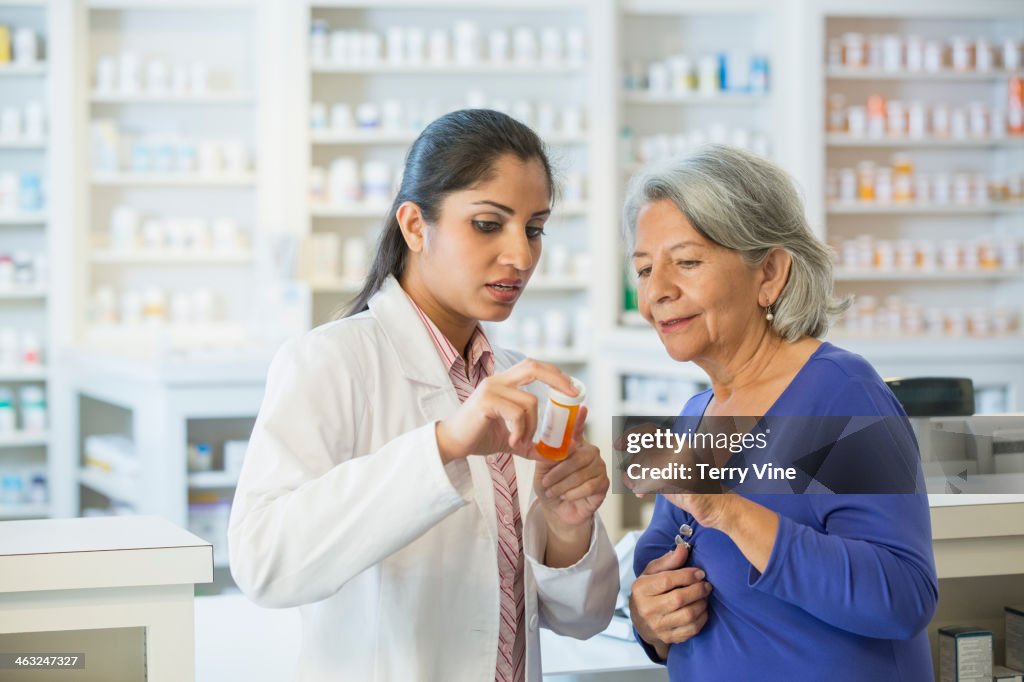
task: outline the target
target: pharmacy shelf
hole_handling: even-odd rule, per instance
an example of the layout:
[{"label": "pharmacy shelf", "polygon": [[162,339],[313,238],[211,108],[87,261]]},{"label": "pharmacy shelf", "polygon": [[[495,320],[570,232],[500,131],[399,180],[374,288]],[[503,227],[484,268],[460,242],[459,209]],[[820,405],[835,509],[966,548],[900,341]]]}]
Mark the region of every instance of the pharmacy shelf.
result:
[{"label": "pharmacy shelf", "polygon": [[588,363],[590,359],[587,353],[569,349],[556,350],[536,349],[531,352],[523,350],[524,354],[540,361],[558,365],[584,365]]},{"label": "pharmacy shelf", "polygon": [[[329,146],[394,145],[409,145],[419,136],[419,131],[398,131],[360,130],[345,132],[339,132],[315,129],[310,132],[310,139],[313,145]],[[543,136],[543,140],[550,145],[566,145],[585,144],[587,140],[585,134],[569,134],[556,133]]]},{"label": "pharmacy shelf", "polygon": [[49,442],[49,434],[32,432],[17,431],[12,433],[0,434],[0,448],[46,447]]},{"label": "pharmacy shelf", "polygon": [[378,218],[383,219],[387,212],[390,208],[390,204],[375,204],[360,203],[344,206],[333,206],[321,205],[312,207],[310,213],[313,218]]},{"label": "pharmacy shelf", "polygon": [[828,206],[827,213],[831,215],[938,215],[946,214],[957,215],[977,215],[1004,214],[1024,212],[1024,201],[1015,201],[1011,202],[995,202],[984,204],[976,204],[960,205],[956,204],[938,205],[926,205],[910,203],[901,204],[897,203],[888,204],[872,203],[833,203]]},{"label": "pharmacy shelf", "polygon": [[768,94],[754,94],[719,92],[712,94],[703,95],[696,92],[684,95],[662,94],[653,94],[649,92],[632,90],[625,90],[621,96],[625,103],[639,105],[671,105],[675,106],[690,105],[725,105],[748,106],[761,106],[771,103]]},{"label": "pharmacy shelf", "polygon": [[219,253],[215,251],[195,252],[122,252],[106,250],[98,250],[93,252],[90,259],[94,264],[101,265],[230,265],[246,265],[252,262],[252,254],[247,252],[229,253]]},{"label": "pharmacy shelf", "polygon": [[318,294],[330,293],[333,294],[350,294],[354,295],[360,291],[362,287],[362,282],[356,282],[340,280],[316,280],[309,283],[310,288],[313,293]]},{"label": "pharmacy shelf", "polygon": [[89,101],[93,104],[118,104],[183,105],[251,104],[255,101],[255,97],[252,93],[244,92],[211,92],[199,94],[156,94],[138,93],[134,94],[114,93],[102,93],[92,92]]},{"label": "pharmacy shelf", "polygon": [[922,138],[898,137],[871,138],[863,136],[855,136],[843,134],[828,134],[826,138],[826,144],[831,147],[854,148],[983,148],[1024,147],[1024,136],[1013,136],[1000,138],[984,137],[978,137],[961,139],[926,137]]},{"label": "pharmacy shelf", "polygon": [[223,471],[209,471],[207,472],[196,472],[188,474],[188,485],[190,489],[197,490],[220,490],[233,488],[237,486],[239,478],[237,473],[231,473]]},{"label": "pharmacy shelf", "polygon": [[0,65],[0,78],[9,77],[43,76],[47,74],[47,64],[41,64],[25,65],[9,64],[7,65]]},{"label": "pharmacy shelf", "polygon": [[673,408],[663,404],[651,403],[621,402],[616,405],[614,415],[617,416],[649,416],[664,417],[677,415],[682,406],[677,406]]},{"label": "pharmacy shelf", "polygon": [[27,226],[44,225],[47,220],[47,215],[42,213],[35,213],[31,214],[0,215],[0,227],[11,226]]},{"label": "pharmacy shelf", "polygon": [[141,489],[140,482],[137,478],[130,477],[102,471],[94,468],[82,467],[79,471],[78,479],[80,484],[102,494],[112,500],[120,501],[133,506],[138,506],[141,499],[140,494]]},{"label": "pharmacy shelf", "polygon": [[0,505],[0,520],[11,520],[48,517],[50,513],[50,508],[48,504],[14,504]]},{"label": "pharmacy shelf", "polygon": [[976,362],[988,362],[1005,361],[1024,362],[1024,336],[1017,335],[981,338],[973,337],[956,337],[921,335],[915,336],[892,336],[843,334],[840,329],[826,339],[833,344],[863,355],[873,361],[880,359],[913,361],[950,359],[959,360],[968,358]]},{"label": "pharmacy shelf", "polygon": [[24,287],[26,288],[0,289],[0,300],[28,300],[45,299],[48,293],[46,287]]},{"label": "pharmacy shelf", "polygon": [[568,277],[553,277],[541,275],[533,277],[526,286],[525,294],[544,292],[560,292],[568,293],[587,290],[589,286],[589,282],[583,279]]},{"label": "pharmacy shelf", "polygon": [[992,281],[1020,279],[1024,278],[1024,272],[995,270],[985,271],[951,271],[937,270],[925,272],[913,271],[890,271],[886,272],[872,271],[837,270],[835,274],[835,281],[860,282],[876,281],[881,282],[894,281],[928,282],[935,281]]},{"label": "pharmacy shelf", "polygon": [[44,138],[37,140],[0,140],[0,150],[22,151],[25,150],[41,150],[47,148],[47,142]]},{"label": "pharmacy shelf", "polygon": [[516,75],[533,77],[574,75],[583,71],[582,67],[569,65],[519,64],[492,64],[482,63],[469,65],[455,64],[432,64],[414,65],[381,63],[381,64],[355,66],[339,65],[314,65],[311,70],[314,75],[353,75],[362,76],[385,75],[430,75],[453,76],[478,75]]},{"label": "pharmacy shelf", "polygon": [[129,187],[146,187],[155,186],[209,188],[230,187],[249,187],[255,185],[256,179],[254,174],[243,174],[224,176],[184,174],[162,174],[158,173],[138,174],[124,173],[126,174],[93,174],[91,181],[94,186]]},{"label": "pharmacy shelf", "polygon": [[16,367],[14,368],[0,368],[0,382],[39,382],[47,380],[47,369],[44,367]]},{"label": "pharmacy shelf", "polygon": [[869,81],[888,80],[931,81],[963,81],[984,82],[1005,80],[1017,74],[1013,71],[995,70],[986,72],[945,70],[936,72],[918,71],[887,71],[875,69],[854,69],[831,67],[826,69],[826,78],[840,80],[865,80]]}]

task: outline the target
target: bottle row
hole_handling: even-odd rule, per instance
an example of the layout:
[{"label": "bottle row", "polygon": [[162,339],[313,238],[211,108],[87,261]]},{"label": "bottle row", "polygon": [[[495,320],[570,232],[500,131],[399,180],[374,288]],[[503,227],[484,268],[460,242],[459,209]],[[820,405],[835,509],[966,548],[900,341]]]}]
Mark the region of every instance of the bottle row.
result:
[{"label": "bottle row", "polygon": [[[392,200],[400,186],[403,169],[400,165],[393,165],[383,161],[365,161],[361,163],[355,157],[343,156],[334,159],[326,170],[320,166],[311,167],[309,176],[310,200],[314,205],[340,208],[353,206],[360,203],[373,204],[386,204]],[[586,196],[585,178],[581,170],[568,170],[561,174],[562,190],[561,199],[566,202],[582,202]]]},{"label": "bottle row", "polygon": [[35,369],[41,368],[44,361],[42,343],[38,334],[30,330],[21,330],[9,327],[0,327],[0,370]]},{"label": "bottle row", "polygon": [[994,202],[1024,200],[1024,174],[993,176],[975,172],[944,172],[928,173],[916,172],[911,157],[906,154],[897,154],[892,157],[892,166],[881,166],[866,160],[857,164],[856,168],[828,169],[826,177],[826,195],[830,202],[843,203],[862,202],[884,204],[896,202],[913,202],[920,205],[952,206],[984,205]]},{"label": "bottle row", "polygon": [[916,303],[908,302],[897,296],[887,297],[882,305],[875,296],[858,296],[841,321],[840,328],[844,334],[862,336],[895,337],[899,336],[966,337],[991,338],[1020,334],[1020,313],[1007,307],[950,308],[934,306],[926,307]]},{"label": "bottle row", "polygon": [[204,176],[227,176],[243,174],[251,170],[250,151],[246,142],[239,138],[216,139],[196,139],[174,134],[141,134],[137,135],[119,130],[115,121],[107,119],[97,119],[92,122],[91,131],[93,170],[98,173],[115,173],[124,171],[147,173],[198,174]]},{"label": "bottle row", "polygon": [[30,101],[22,108],[11,106],[4,107],[0,112],[0,142],[33,142],[42,140],[46,136],[45,114],[41,103],[37,101]]},{"label": "bottle row", "polygon": [[1005,108],[991,108],[981,101],[973,101],[963,107],[940,103],[928,105],[920,101],[904,102],[900,100],[888,100],[880,94],[869,95],[866,104],[847,106],[845,96],[838,93],[829,96],[828,132],[873,139],[889,137],[919,139],[931,136],[936,138],[957,140],[978,139],[999,139],[1008,136],[1024,135],[1024,79],[1012,78],[1009,82],[1009,97]]},{"label": "bottle row", "polygon": [[[206,62],[196,60],[185,63],[173,63],[161,58],[145,59],[136,52],[124,49],[119,55],[104,55],[97,58],[94,87],[96,96],[130,95],[167,96],[200,96],[208,93],[210,89],[210,68]],[[231,81],[226,75],[222,80]]]},{"label": "bottle row", "polygon": [[496,326],[489,332],[498,344],[518,350],[529,356],[546,353],[555,353],[568,352],[584,353],[589,350],[591,334],[591,323],[589,311],[581,309],[571,316],[560,310],[551,309],[538,316],[513,317]]},{"label": "bottle row", "polygon": [[643,163],[656,162],[685,156],[708,143],[717,143],[728,144],[749,150],[763,157],[768,157],[770,152],[768,138],[764,133],[742,128],[729,128],[724,124],[718,123],[711,126],[706,130],[695,129],[680,133],[645,135],[634,138],[631,127],[624,127],[622,132],[623,158],[626,163]]},{"label": "bottle row", "polygon": [[15,27],[0,23],[0,69],[13,65],[22,67],[35,65],[39,59],[39,47],[40,39],[34,29],[27,27]]},{"label": "bottle row", "polygon": [[0,171],[0,217],[13,215],[19,213],[40,213],[44,207],[44,193],[42,175],[34,171]]},{"label": "bottle row", "polygon": [[151,287],[141,292],[132,290],[119,292],[111,285],[101,285],[95,289],[91,301],[90,322],[101,325],[119,325],[160,324],[167,322],[186,324],[210,324],[222,319],[222,302],[217,294],[210,289],[203,288],[190,291],[181,291],[170,293],[158,287]]},{"label": "bottle row", "polygon": [[[430,122],[443,113],[434,101],[416,102],[402,102],[396,99],[388,99],[379,103],[366,102],[356,105],[340,102],[329,106],[322,102],[313,102],[310,107],[310,126],[313,131],[329,130],[342,134],[356,131],[419,132]],[[489,98],[480,90],[467,91],[465,102],[449,107],[448,111],[464,108],[487,108],[497,110],[512,116],[534,129],[541,137],[553,134],[578,135],[583,133],[584,120],[582,108],[573,105],[561,106],[548,102],[533,103],[524,99],[510,101],[498,98]]]},{"label": "bottle row", "polygon": [[116,252],[129,253],[144,251],[148,253],[204,254],[211,252],[222,254],[238,253],[246,248],[247,241],[236,220],[229,218],[218,218],[211,220],[196,217],[142,216],[137,209],[128,205],[117,205],[112,211],[109,226],[109,247]]},{"label": "bottle row", "polygon": [[836,265],[846,271],[907,272],[1020,272],[1024,271],[1024,239],[1010,236],[996,237],[982,237],[975,239],[948,239],[939,241],[928,239],[911,240],[907,239],[894,240],[876,239],[869,235],[863,235],[854,239],[844,240],[837,245],[833,244]]},{"label": "bottle row", "polygon": [[694,381],[628,374],[623,377],[623,398],[626,403],[661,408],[665,415],[645,415],[647,416],[661,416],[677,414],[691,397],[701,390],[700,385]]},{"label": "bottle row", "polygon": [[45,286],[49,275],[49,264],[45,253],[31,253],[25,250],[20,250],[12,253],[0,253],[0,291],[4,291]]},{"label": "bottle row", "polygon": [[17,403],[15,399],[15,391],[9,387],[0,385],[0,436],[18,433],[37,434],[45,433],[47,426],[47,415],[48,411],[45,393],[41,386],[33,385],[22,386],[17,392]]},{"label": "bottle row", "polygon": [[857,32],[848,32],[839,37],[830,37],[827,42],[826,64],[833,68],[862,69],[866,68],[890,72],[906,71],[935,73],[950,69],[961,72],[988,72],[1000,67],[1007,70],[1015,70],[1021,66],[1021,41],[1008,37],[994,44],[992,39],[984,36],[973,38],[955,36],[945,40],[923,38],[917,35],[884,34],[865,34]]},{"label": "bottle row", "polygon": [[9,508],[30,505],[45,505],[49,498],[48,479],[44,470],[13,470],[7,469],[0,472],[0,505]]},{"label": "bottle row", "polygon": [[632,61],[625,66],[624,89],[645,91],[654,96],[716,95],[720,92],[759,95],[767,93],[769,86],[769,63],[766,57],[738,51],[732,51],[716,54],[707,54],[694,59],[687,55],[675,55],[666,59],[647,63]]},{"label": "bottle row", "polygon": [[[369,240],[361,237],[351,237],[343,240],[337,232],[314,232],[309,237],[309,252],[310,259],[308,276],[315,282],[320,282],[340,280],[345,283],[355,285],[361,284],[369,270],[372,245]],[[545,246],[542,258],[533,274],[534,279],[545,277],[555,281],[573,280],[586,281],[591,275],[591,261],[589,253],[583,252],[573,253],[564,245],[555,243]],[[526,291],[530,291],[531,284],[527,284]]]},{"label": "bottle row", "polygon": [[370,66],[380,64],[418,66],[443,66],[447,65],[476,66],[480,64],[557,67],[562,66],[581,67],[585,60],[585,37],[582,29],[574,26],[564,30],[554,26],[546,26],[538,30],[527,26],[491,29],[485,34],[479,23],[469,20],[458,21],[449,29],[440,28],[426,29],[414,26],[390,26],[382,34],[369,30],[332,30],[327,20],[317,19],[312,22],[310,33],[310,59],[314,66]]}]

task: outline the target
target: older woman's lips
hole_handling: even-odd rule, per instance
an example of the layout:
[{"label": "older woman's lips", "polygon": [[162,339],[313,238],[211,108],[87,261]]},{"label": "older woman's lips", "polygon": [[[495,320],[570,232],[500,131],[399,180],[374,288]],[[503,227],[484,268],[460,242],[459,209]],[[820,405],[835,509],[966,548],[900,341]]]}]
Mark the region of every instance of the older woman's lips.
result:
[{"label": "older woman's lips", "polygon": [[663,333],[669,333],[680,330],[686,327],[696,316],[694,316],[675,318],[658,322],[658,328]]}]

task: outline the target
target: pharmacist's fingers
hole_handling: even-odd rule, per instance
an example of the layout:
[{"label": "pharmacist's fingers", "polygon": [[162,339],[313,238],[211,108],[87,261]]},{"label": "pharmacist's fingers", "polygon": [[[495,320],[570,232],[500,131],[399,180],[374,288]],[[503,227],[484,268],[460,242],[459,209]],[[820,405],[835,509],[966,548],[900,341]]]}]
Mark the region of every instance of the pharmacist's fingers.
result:
[{"label": "pharmacist's fingers", "polygon": [[556,463],[554,467],[547,472],[540,481],[542,486],[546,488],[555,484],[564,479],[569,475],[578,470],[584,467],[588,464],[593,453],[585,448],[593,448],[595,452],[598,449],[588,443],[584,442],[571,450],[566,458]]},{"label": "pharmacist's fingers", "polygon": [[539,381],[568,395],[575,396],[577,392],[568,375],[555,365],[527,358],[521,361],[512,367],[491,377],[513,387],[519,387],[535,381]]},{"label": "pharmacist's fingers", "polygon": [[[552,471],[547,475],[552,477],[552,483],[544,486],[546,494],[551,497],[570,499],[579,499],[597,492],[601,484],[607,484],[607,476],[605,466],[597,448],[588,444],[585,448],[578,450],[572,459],[577,460],[577,467],[572,470],[561,469],[565,475],[559,478],[553,476],[558,469]],[[592,481],[598,481],[598,487],[586,485]],[[579,493],[581,488],[586,493],[580,494],[574,494],[570,497],[570,493]]]},{"label": "pharmacist's fingers", "polygon": [[584,431],[585,422],[589,411],[586,406],[581,406],[577,418],[573,433],[573,439],[574,443],[582,440]]},{"label": "pharmacist's fingers", "polygon": [[537,398],[528,392],[495,383],[490,389],[489,397],[499,409],[499,413],[505,424],[506,429],[509,433],[509,446],[515,452],[523,452],[532,448],[532,438],[536,429],[537,417]]}]

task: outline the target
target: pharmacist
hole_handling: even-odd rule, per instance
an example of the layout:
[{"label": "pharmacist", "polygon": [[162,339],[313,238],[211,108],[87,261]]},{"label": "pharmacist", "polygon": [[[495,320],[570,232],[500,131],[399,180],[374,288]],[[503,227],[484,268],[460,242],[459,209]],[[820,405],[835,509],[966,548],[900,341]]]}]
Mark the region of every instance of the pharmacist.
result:
[{"label": "pharmacist", "polygon": [[[539,626],[582,639],[602,631],[610,620],[618,587],[617,560],[596,512],[610,483],[599,452],[576,432],[570,454],[562,461],[537,461],[533,442],[538,398],[519,388],[542,383],[572,396],[578,393],[568,376],[552,365],[519,359],[489,344],[478,321],[506,319],[536,266],[552,195],[552,176],[540,139],[529,129],[497,111],[471,110],[450,113],[429,125],[413,144],[368,282],[346,319],[327,324],[284,346],[273,363],[236,494],[228,533],[232,572],[242,590],[258,604],[273,607],[302,606],[303,640],[299,679],[306,681],[414,680],[540,682]],[[503,453],[484,458],[470,453]]]}]

